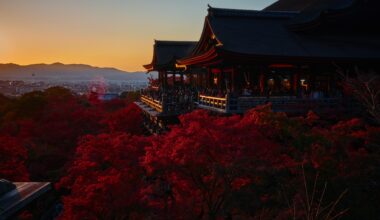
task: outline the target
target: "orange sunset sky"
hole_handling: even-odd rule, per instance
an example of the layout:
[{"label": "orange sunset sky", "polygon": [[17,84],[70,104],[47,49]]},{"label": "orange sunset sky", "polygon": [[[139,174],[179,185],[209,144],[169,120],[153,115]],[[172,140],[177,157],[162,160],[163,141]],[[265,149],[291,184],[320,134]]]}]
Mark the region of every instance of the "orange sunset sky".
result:
[{"label": "orange sunset sky", "polygon": [[150,62],[152,55],[152,45],[154,39],[165,40],[198,40],[202,30],[204,18],[207,13],[207,4],[217,7],[252,9],[261,9],[275,1],[272,0],[141,0],[0,0],[0,63],[17,63],[23,65],[37,63],[52,63],[56,62],[69,63],[81,63],[105,67],[114,67],[128,71],[138,71],[143,70],[142,65]]}]

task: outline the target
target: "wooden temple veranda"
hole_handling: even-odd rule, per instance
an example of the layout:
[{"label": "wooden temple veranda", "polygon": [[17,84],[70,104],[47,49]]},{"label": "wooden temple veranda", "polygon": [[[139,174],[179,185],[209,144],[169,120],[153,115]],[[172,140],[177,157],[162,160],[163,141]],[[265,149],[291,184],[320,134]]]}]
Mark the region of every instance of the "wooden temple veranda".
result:
[{"label": "wooden temple veranda", "polygon": [[[186,75],[186,83],[181,76],[181,85],[188,85],[196,94],[193,106],[224,114],[239,114],[262,104],[271,103],[274,111],[280,111],[292,114],[303,114],[311,110],[321,114],[356,110],[358,106],[351,95],[345,94],[341,78],[337,71],[338,67],[348,73],[354,73],[355,69],[372,70],[378,71],[380,66],[380,28],[379,2],[374,0],[363,1],[357,0],[281,0],[260,11],[252,10],[222,9],[209,7],[200,39],[196,44],[192,42],[187,51],[177,56],[169,55],[174,51],[166,52],[167,56],[173,58],[165,68],[153,67],[158,60],[154,58],[152,64],[144,66],[149,70],[159,71],[159,86],[169,92],[167,73],[178,73]],[[168,112],[172,115],[180,115],[183,111],[168,111],[166,106],[161,112]],[[149,98],[143,95],[141,101],[147,103]],[[156,57],[158,52],[156,43],[154,57]],[[165,106],[165,102],[160,102],[161,106]],[[150,103],[153,107],[158,103]]]},{"label": "wooden temple veranda", "polygon": [[135,103],[143,110],[143,112],[145,119],[145,127],[150,133],[163,131],[167,129],[167,125],[177,123],[178,121],[178,115],[191,111],[194,106],[194,101],[197,94],[194,91],[190,86],[185,86],[185,77],[186,72],[184,68],[177,66],[176,60],[189,55],[194,48],[197,42],[185,41],[161,41],[155,40],[152,63],[143,66],[149,72],[154,71],[158,71],[158,80],[147,89],[141,92],[140,101]]}]

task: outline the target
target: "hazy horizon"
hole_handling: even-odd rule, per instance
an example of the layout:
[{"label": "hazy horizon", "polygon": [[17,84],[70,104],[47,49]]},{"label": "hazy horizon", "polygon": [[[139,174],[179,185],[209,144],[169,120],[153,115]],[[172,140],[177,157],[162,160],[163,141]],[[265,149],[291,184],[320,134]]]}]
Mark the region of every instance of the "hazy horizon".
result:
[{"label": "hazy horizon", "polygon": [[202,31],[204,18],[207,13],[207,3],[214,7],[252,9],[262,9],[276,0],[258,0],[254,1],[246,0],[229,1],[225,0],[199,0],[189,1],[181,0],[177,1],[169,0],[158,1],[150,0],[139,1],[135,0],[111,0],[106,2],[99,0],[69,0],[65,1],[51,0],[20,0],[16,1],[8,0],[0,0],[1,5],[0,10],[0,63],[13,63],[21,65],[44,63],[86,64],[99,67],[111,67],[130,72],[143,71],[142,65],[150,62],[152,58],[152,52],[154,39],[165,40],[198,40]]},{"label": "hazy horizon", "polygon": [[12,62],[8,63],[4,63],[0,62],[0,65],[16,65],[22,67],[26,67],[34,65],[48,65],[46,66],[53,65],[66,65],[64,66],[78,65],[91,66],[89,67],[104,69],[109,68],[128,73],[132,73],[145,72],[144,70],[135,71],[131,71],[120,69],[116,67],[110,66],[101,66],[93,65],[85,63],[65,63],[57,61],[58,62],[45,63],[41,62],[39,63],[21,64]]}]

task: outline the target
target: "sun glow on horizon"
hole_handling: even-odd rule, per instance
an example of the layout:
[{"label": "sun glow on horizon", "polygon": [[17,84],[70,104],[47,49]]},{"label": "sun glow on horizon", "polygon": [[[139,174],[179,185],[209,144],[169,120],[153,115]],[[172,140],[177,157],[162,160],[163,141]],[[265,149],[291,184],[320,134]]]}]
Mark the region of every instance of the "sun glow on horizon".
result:
[{"label": "sun glow on horizon", "polygon": [[1,4],[0,11],[0,63],[16,63],[22,65],[41,63],[79,63],[102,67],[113,67],[127,71],[144,71],[142,65],[151,62],[154,39],[171,40],[189,40],[194,41],[198,40],[202,30],[204,18],[207,12],[207,3],[217,7],[256,9],[261,9],[275,0],[258,0],[254,2],[247,0],[237,0],[232,2],[227,0],[196,0],[192,1],[178,0],[163,0],[159,2],[152,0],[139,1],[135,0],[111,0],[106,2],[101,0],[67,0],[63,1],[49,0],[20,0],[16,1],[6,0],[0,0]]}]

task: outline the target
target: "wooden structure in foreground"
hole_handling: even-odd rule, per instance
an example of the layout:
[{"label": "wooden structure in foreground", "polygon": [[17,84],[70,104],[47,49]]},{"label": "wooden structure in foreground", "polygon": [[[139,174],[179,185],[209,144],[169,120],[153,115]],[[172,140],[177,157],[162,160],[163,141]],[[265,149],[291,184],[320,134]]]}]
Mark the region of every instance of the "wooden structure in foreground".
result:
[{"label": "wooden structure in foreground", "polygon": [[47,182],[23,182],[5,183],[3,180],[1,184],[11,184],[10,190],[0,196],[0,220],[10,219],[13,218],[25,208],[35,201],[40,197],[52,189],[51,184]]},{"label": "wooden structure in foreground", "polygon": [[198,107],[221,113],[242,113],[255,106],[271,102],[274,110],[297,114],[304,113],[310,110],[320,113],[336,112],[357,108],[351,97],[344,93],[340,77],[337,73],[337,66],[352,72],[356,68],[379,70],[380,56],[380,28],[374,28],[374,19],[380,20],[380,16],[376,11],[379,7],[379,3],[374,0],[364,1],[357,0],[341,1],[334,0],[330,1],[317,0],[310,4],[302,4],[299,11],[289,11],[286,7],[293,4],[283,4],[286,0],[280,0],[281,4],[277,3],[262,11],[209,8],[200,39],[190,56],[177,60],[178,65],[192,71],[193,77],[193,82],[199,93],[197,102]]},{"label": "wooden structure in foreground", "polygon": [[185,76],[186,70],[176,65],[176,60],[183,57],[188,56],[195,46],[196,42],[180,41],[158,41],[156,40],[154,45],[153,58],[151,63],[143,66],[149,72],[154,71],[158,71],[158,81],[145,90],[141,92],[141,98],[136,104],[143,110],[144,118],[144,125],[150,133],[158,133],[167,129],[167,126],[178,122],[177,116],[192,110],[195,96],[194,90],[184,81],[190,80]]}]

